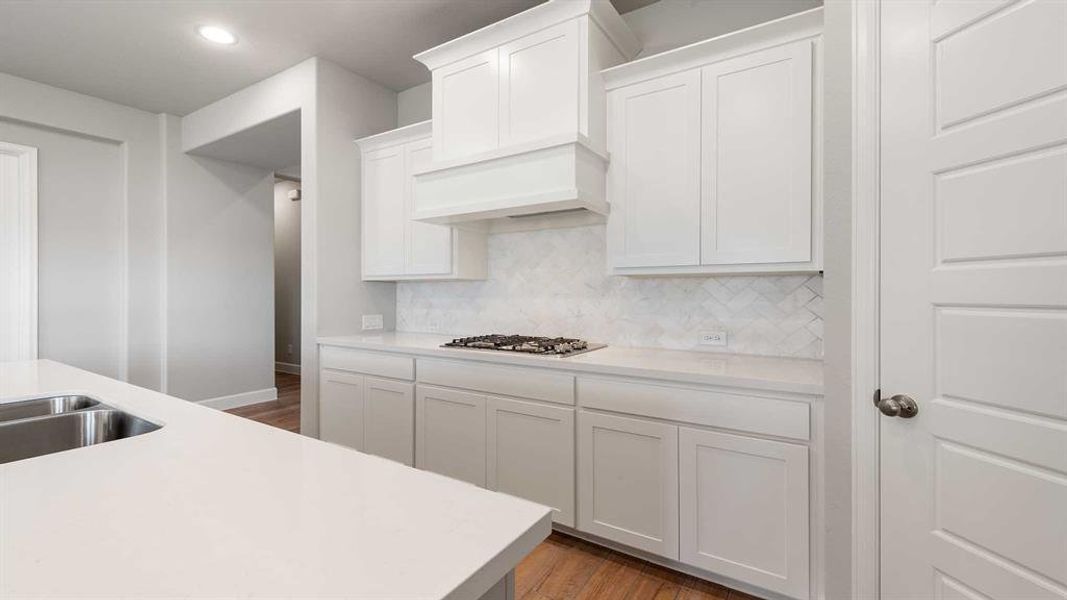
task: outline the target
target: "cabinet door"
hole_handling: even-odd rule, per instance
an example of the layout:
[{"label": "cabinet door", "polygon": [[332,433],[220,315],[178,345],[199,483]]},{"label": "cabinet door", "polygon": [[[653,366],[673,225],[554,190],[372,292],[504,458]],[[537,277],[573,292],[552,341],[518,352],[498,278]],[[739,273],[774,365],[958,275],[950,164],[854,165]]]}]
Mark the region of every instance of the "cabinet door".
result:
[{"label": "cabinet door", "polygon": [[500,142],[502,146],[540,139],[554,135],[577,131],[578,126],[579,96],[579,43],[578,20],[571,20],[518,39],[500,48]]},{"label": "cabinet door", "polygon": [[486,486],[486,397],[481,395],[440,388],[418,385],[416,389],[416,467],[472,483],[482,487]]},{"label": "cabinet door", "polygon": [[320,371],[319,400],[319,436],[321,440],[339,444],[359,450],[363,450],[364,414],[364,378],[360,375],[324,369]]},{"label": "cabinet door", "polygon": [[645,420],[580,411],[578,428],[579,458],[578,482],[579,490],[579,529],[612,540],[671,559],[678,559],[678,427]]},{"label": "cabinet door", "polygon": [[453,246],[453,229],[447,226],[415,221],[410,217],[414,214],[414,173],[429,164],[432,158],[432,140],[429,138],[410,143],[405,146],[406,162],[405,219],[407,240],[406,275],[429,275],[448,274],[452,272]]},{"label": "cabinet door", "polygon": [[366,153],[363,159],[363,258],[364,276],[387,276],[403,274],[405,265],[405,194],[406,182],[403,145]]},{"label": "cabinet door", "polygon": [[808,452],[805,446],[684,428],[680,429],[680,493],[681,561],[685,563],[797,598],[807,598],[809,594],[809,521]]},{"label": "cabinet door", "polygon": [[494,49],[434,70],[432,76],[433,151],[435,160],[444,160],[464,157],[495,149],[499,143],[499,70],[498,49]]},{"label": "cabinet door", "polygon": [[806,262],[812,257],[812,47],[810,41],[801,41],[703,67],[702,122],[702,261],[703,265],[759,263]]},{"label": "cabinet door", "polygon": [[487,417],[487,488],[534,501],[553,508],[555,522],[574,527],[575,482],[574,459],[574,409],[493,397],[489,397]]},{"label": "cabinet door", "polygon": [[613,267],[688,266],[700,263],[700,72],[693,70],[614,90],[609,95],[609,149],[612,159],[609,167],[608,192],[611,209],[609,220],[609,256]]},{"label": "cabinet door", "polygon": [[364,451],[412,466],[414,462],[414,384],[365,376],[364,397],[365,402],[364,415]]}]

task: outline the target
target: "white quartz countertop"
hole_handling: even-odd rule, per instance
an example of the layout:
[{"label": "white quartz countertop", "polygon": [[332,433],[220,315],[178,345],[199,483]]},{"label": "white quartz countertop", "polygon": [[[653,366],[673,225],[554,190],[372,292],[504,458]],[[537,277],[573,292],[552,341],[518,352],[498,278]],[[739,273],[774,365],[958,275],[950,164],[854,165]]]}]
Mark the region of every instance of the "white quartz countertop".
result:
[{"label": "white quartz countertop", "polygon": [[546,507],[267,426],[48,360],[0,364],[0,403],[60,392],[78,392],[162,425],[162,429],[136,437],[0,465],[0,597],[127,597],[240,598],[261,597],[404,598],[408,599],[477,598],[505,575],[550,532],[551,515]]},{"label": "white quartz countertop", "polygon": [[459,336],[396,332],[373,335],[331,336],[317,339],[320,344],[417,355],[483,361],[517,365],[559,369],[575,372],[648,378],[684,383],[728,386],[816,395],[823,394],[822,361],[722,353],[641,348],[608,347],[568,357],[540,356],[511,352],[457,348],[442,348],[441,344]]}]

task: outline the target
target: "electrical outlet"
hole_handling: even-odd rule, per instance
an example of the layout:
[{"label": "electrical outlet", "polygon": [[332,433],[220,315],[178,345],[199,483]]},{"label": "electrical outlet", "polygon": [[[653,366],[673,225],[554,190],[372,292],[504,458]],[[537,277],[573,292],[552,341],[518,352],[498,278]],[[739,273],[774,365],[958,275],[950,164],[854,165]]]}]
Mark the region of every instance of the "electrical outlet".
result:
[{"label": "electrical outlet", "polygon": [[384,324],[383,315],[380,314],[362,315],[362,330],[380,330],[384,328]]},{"label": "electrical outlet", "polygon": [[712,346],[727,346],[727,332],[723,331],[707,331],[700,334],[699,345]]}]

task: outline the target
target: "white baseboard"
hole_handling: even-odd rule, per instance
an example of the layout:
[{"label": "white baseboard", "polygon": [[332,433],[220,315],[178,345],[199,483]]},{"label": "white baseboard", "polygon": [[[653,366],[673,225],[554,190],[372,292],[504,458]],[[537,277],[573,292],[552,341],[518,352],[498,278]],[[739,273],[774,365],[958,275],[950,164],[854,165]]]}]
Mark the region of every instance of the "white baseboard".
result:
[{"label": "white baseboard", "polygon": [[199,404],[220,410],[227,410],[244,406],[275,400],[277,399],[277,389],[273,387],[269,388],[225,396],[221,396],[198,401]]},{"label": "white baseboard", "polygon": [[301,367],[299,364],[295,364],[282,362],[275,362],[275,371],[285,373],[299,375],[301,372]]}]

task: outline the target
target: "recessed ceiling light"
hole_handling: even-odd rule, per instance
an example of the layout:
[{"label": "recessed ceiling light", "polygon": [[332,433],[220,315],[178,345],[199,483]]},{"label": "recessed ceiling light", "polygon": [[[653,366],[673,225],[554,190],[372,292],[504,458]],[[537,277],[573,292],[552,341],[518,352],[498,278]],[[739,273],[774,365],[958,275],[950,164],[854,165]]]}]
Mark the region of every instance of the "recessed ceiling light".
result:
[{"label": "recessed ceiling light", "polygon": [[236,43],[237,39],[235,35],[222,27],[210,25],[205,25],[197,28],[197,33],[203,38],[215,43],[226,45],[231,45]]}]

